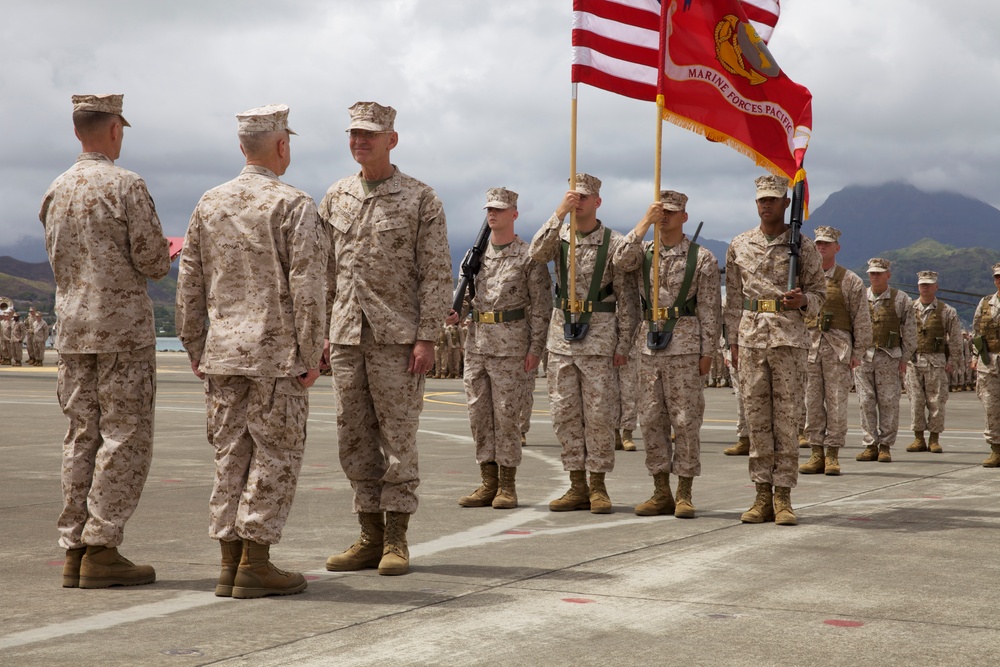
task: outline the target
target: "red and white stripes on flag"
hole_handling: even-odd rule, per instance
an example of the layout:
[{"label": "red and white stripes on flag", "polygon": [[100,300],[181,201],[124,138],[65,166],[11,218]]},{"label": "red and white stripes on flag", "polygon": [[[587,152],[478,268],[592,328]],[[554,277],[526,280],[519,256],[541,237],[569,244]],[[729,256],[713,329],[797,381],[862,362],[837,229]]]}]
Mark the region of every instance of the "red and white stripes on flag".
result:
[{"label": "red and white stripes on flag", "polygon": [[[573,0],[574,11],[572,37],[572,81],[591,85],[611,92],[646,101],[656,101],[658,69],[661,62],[659,54],[661,3],[657,0]],[[742,4],[757,33],[767,43],[780,13],[779,0],[742,0]]]}]

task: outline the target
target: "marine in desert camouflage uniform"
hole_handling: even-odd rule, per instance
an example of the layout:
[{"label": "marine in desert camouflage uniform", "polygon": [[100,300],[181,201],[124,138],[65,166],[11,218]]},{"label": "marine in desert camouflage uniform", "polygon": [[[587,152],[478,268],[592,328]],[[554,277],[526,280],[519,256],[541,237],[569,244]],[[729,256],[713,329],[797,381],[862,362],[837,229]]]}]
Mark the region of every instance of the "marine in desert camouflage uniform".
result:
[{"label": "marine in desert camouflage uniform", "polygon": [[901,377],[906,369],[907,361],[916,349],[917,339],[915,317],[909,297],[902,291],[889,287],[891,261],[883,258],[871,258],[867,264],[870,286],[866,292],[873,329],[872,343],[862,355],[860,364],[855,370],[855,380],[860,407],[864,450],[856,456],[856,460],[891,462],[891,448],[897,438],[901,392]]},{"label": "marine in desert camouflage uniform", "polygon": [[350,108],[349,146],[362,170],[332,185],[318,208],[333,241],[327,279],[331,308],[329,332],[331,366],[337,398],[338,443],[341,464],[354,490],[353,510],[359,515],[362,536],[345,552],[327,559],[328,570],[353,570],[377,566],[381,575],[398,575],[408,572],[409,555],[406,538],[410,515],[417,511],[418,461],[416,437],[422,407],[425,376],[434,363],[434,341],[451,302],[452,273],[443,205],[431,187],[401,172],[390,160],[390,152],[399,142],[394,127],[395,109],[372,102],[358,102]]},{"label": "marine in desert camouflage uniform", "polygon": [[9,308],[0,315],[0,365],[11,365],[11,359],[10,340],[12,325],[13,309]]},{"label": "marine in desert camouflage uniform", "polygon": [[56,285],[56,311],[59,323],[56,345],[60,352],[57,393],[70,425],[63,445],[63,508],[58,520],[61,546],[68,550],[62,585],[88,588],[151,583],[156,579],[152,566],[136,566],[118,553],[126,522],[136,508],[151,463],[156,376],[155,337],[153,311],[146,280],[163,278],[169,271],[168,245],[144,181],[137,175],[113,165],[121,152],[124,126],[121,95],[73,95],[75,131],[83,150],[74,165],[51,184],[43,199],[40,214]]},{"label": "marine in desert camouflage uniform", "polygon": [[22,366],[25,335],[25,323],[21,321],[19,314],[15,312],[12,317],[10,332],[8,340],[9,348],[11,356],[12,365],[18,367]]},{"label": "marine in desert camouflage uniform", "polygon": [[[475,278],[475,295],[471,301],[471,321],[466,342],[464,380],[471,428],[476,446],[476,459],[480,467],[482,484],[470,494],[459,499],[459,505],[466,507],[491,506],[496,509],[517,508],[516,471],[521,461],[522,417],[530,409],[529,396],[544,344],[548,326],[551,280],[545,266],[531,260],[527,243],[514,233],[514,223],[518,216],[517,193],[505,188],[492,188],[487,191],[487,220],[491,230],[490,243],[483,254],[481,268]],[[447,321],[450,326],[458,322],[459,314],[451,310]]]},{"label": "marine in desert camouflage uniform", "polygon": [[983,467],[994,468],[1000,467],[1000,263],[996,263],[992,269],[994,282],[997,289],[996,293],[982,298],[976,309],[973,322],[973,342],[975,356],[971,363],[978,376],[976,385],[977,393],[985,413],[986,428],[983,435],[991,450],[991,455],[982,463]]},{"label": "marine in desert camouflage uniform", "polygon": [[302,574],[283,572],[269,562],[269,547],[278,543],[292,504],[305,446],[309,387],[317,380],[324,343],[326,316],[326,269],[330,238],[309,195],[279,180],[290,164],[289,108],[284,105],[269,105],[237,114],[238,136],[247,163],[238,177],[203,194],[191,217],[181,258],[177,289],[176,328],[196,374],[206,380],[209,440],[215,451],[215,479],[210,502],[209,536],[221,544],[222,568],[215,592],[218,596],[253,598],[302,592],[307,584]]},{"label": "marine in desert camouflage uniform", "polygon": [[[642,219],[624,238],[616,253],[616,266],[624,271],[641,270],[645,303],[638,337],[641,341],[639,365],[639,409],[646,454],[646,466],[655,483],[652,497],[635,508],[636,515],[674,514],[677,518],[693,518],[692,482],[701,472],[699,435],[705,408],[703,377],[708,374],[720,334],[722,320],[719,264],[711,252],[690,242],[682,230],[687,218],[687,195],[670,190],[661,192],[660,201],[651,205]],[[645,343],[654,319],[660,328],[670,327],[671,338],[664,349],[652,349]],[[660,225],[660,247],[656,251],[656,269],[653,268],[653,242],[642,243],[651,225]],[[658,271],[658,312],[651,311],[652,270]],[[671,493],[669,473],[679,476],[676,500]],[[671,429],[676,435],[676,441],[671,441]]]},{"label": "marine in desert camouflage uniform", "polygon": [[820,255],[826,280],[826,300],[818,317],[807,321],[811,342],[806,365],[806,414],[805,433],[812,450],[810,459],[798,469],[803,474],[824,473],[829,476],[840,475],[839,451],[845,444],[848,427],[847,416],[853,369],[860,365],[860,357],[871,344],[872,334],[871,318],[863,282],[859,276],[836,263],[836,256],[840,249],[840,230],[827,226],[820,226],[815,229],[815,245]]},{"label": "marine in desert camouflage uniform", "polygon": [[[961,327],[956,309],[936,298],[938,274],[932,271],[920,271],[918,275],[919,297],[912,302],[917,328],[917,340],[916,355],[908,362],[906,374],[906,385],[911,414],[911,429],[916,437],[906,449],[909,453],[928,451],[940,454],[943,450],[939,438],[945,427],[945,409],[949,394],[949,375],[956,360],[961,360]],[[929,439],[925,440],[924,433],[930,431]]]},{"label": "marine in desert camouflage uniform", "polygon": [[756,178],[759,226],[734,238],[727,251],[726,272],[727,305],[725,315],[733,366],[737,370],[750,432],[750,476],[757,489],[756,503],[741,517],[747,524],[773,520],[780,525],[794,525],[798,522],[790,501],[790,491],[797,483],[797,436],[804,389],[804,371],[809,338],[804,319],[817,316],[825,298],[825,281],[818,253],[813,242],[804,236],[801,240],[800,268],[795,289],[788,292],[790,227],[783,220],[790,202],[787,196],[788,179],[769,175]]},{"label": "marine in desert camouflage uniform", "polygon": [[618,374],[619,406],[615,432],[615,449],[625,451],[637,451],[633,436],[638,424],[638,407],[640,347],[644,345],[644,341],[639,340],[639,323],[641,319],[641,307],[639,301],[641,286],[640,271],[631,271],[626,278],[627,283],[634,285],[628,292],[628,305],[632,310],[631,320],[633,324],[633,330],[627,334],[632,342],[629,348],[627,363],[616,368]]},{"label": "marine in desert camouflage uniform", "polygon": [[[604,476],[614,469],[614,425],[617,418],[618,392],[616,367],[624,365],[632,342],[627,334],[633,329],[631,309],[625,306],[632,284],[627,282],[625,273],[614,268],[612,258],[623,235],[604,226],[596,216],[600,203],[600,180],[588,174],[576,174],[575,189],[567,192],[556,211],[534,236],[530,250],[532,259],[540,263],[556,262],[559,297],[554,305],[547,337],[549,360],[547,375],[553,426],[562,447],[562,464],[570,477],[571,487],[562,497],[549,503],[551,512],[589,509],[593,513],[611,513],[612,507]],[[566,340],[564,325],[570,318],[571,301],[584,302],[582,321],[589,319],[589,328],[582,339]],[[575,294],[569,292],[569,273],[570,225],[562,222],[574,210],[577,222]],[[603,271],[596,270],[601,254],[604,258]]]}]

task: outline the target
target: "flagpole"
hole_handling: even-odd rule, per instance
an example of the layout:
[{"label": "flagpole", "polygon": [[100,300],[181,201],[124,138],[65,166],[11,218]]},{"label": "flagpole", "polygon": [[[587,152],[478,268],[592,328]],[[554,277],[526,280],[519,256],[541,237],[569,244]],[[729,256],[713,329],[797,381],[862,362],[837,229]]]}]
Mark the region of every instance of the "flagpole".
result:
[{"label": "flagpole", "polygon": [[[570,210],[569,274],[568,291],[569,306],[571,313],[571,320],[574,325],[577,321],[582,308],[576,297],[576,260],[577,228],[576,211],[575,207]],[[575,81],[572,85],[571,102],[571,115],[570,176],[569,180],[570,190],[575,190],[577,169],[576,164],[577,140],[577,85]]]},{"label": "flagpole", "polygon": [[[654,164],[654,202],[660,202],[661,184],[663,108],[665,103],[662,95],[657,95],[656,111],[657,115]],[[654,228],[653,243],[653,261],[651,265],[651,292],[651,302],[652,314],[651,323],[655,326],[659,319],[659,263],[660,241],[660,225],[656,224]]]}]

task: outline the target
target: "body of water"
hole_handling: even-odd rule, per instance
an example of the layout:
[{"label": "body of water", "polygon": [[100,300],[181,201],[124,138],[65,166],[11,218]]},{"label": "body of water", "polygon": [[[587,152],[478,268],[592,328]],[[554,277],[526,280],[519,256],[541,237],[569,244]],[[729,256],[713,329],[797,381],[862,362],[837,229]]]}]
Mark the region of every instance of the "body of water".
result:
[{"label": "body of water", "polygon": [[157,351],[170,351],[183,352],[184,349],[179,339],[175,337],[157,337],[155,346]]}]

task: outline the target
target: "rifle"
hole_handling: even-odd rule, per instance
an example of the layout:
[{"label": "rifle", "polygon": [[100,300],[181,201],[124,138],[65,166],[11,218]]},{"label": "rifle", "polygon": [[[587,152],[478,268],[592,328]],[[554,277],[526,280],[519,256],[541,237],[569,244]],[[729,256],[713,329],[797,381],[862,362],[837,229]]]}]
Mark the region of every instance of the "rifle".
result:
[{"label": "rifle", "polygon": [[487,216],[484,221],[473,246],[468,250],[461,263],[460,281],[453,295],[453,302],[452,309],[461,315],[466,293],[468,291],[470,302],[475,296],[475,285],[474,280],[481,268],[481,261],[491,234]]},{"label": "rifle", "polygon": [[803,221],[804,197],[804,189],[805,183],[803,179],[795,184],[792,197],[790,223],[791,230],[789,254],[790,258],[787,291],[795,290],[799,269],[801,244],[801,229]]}]

